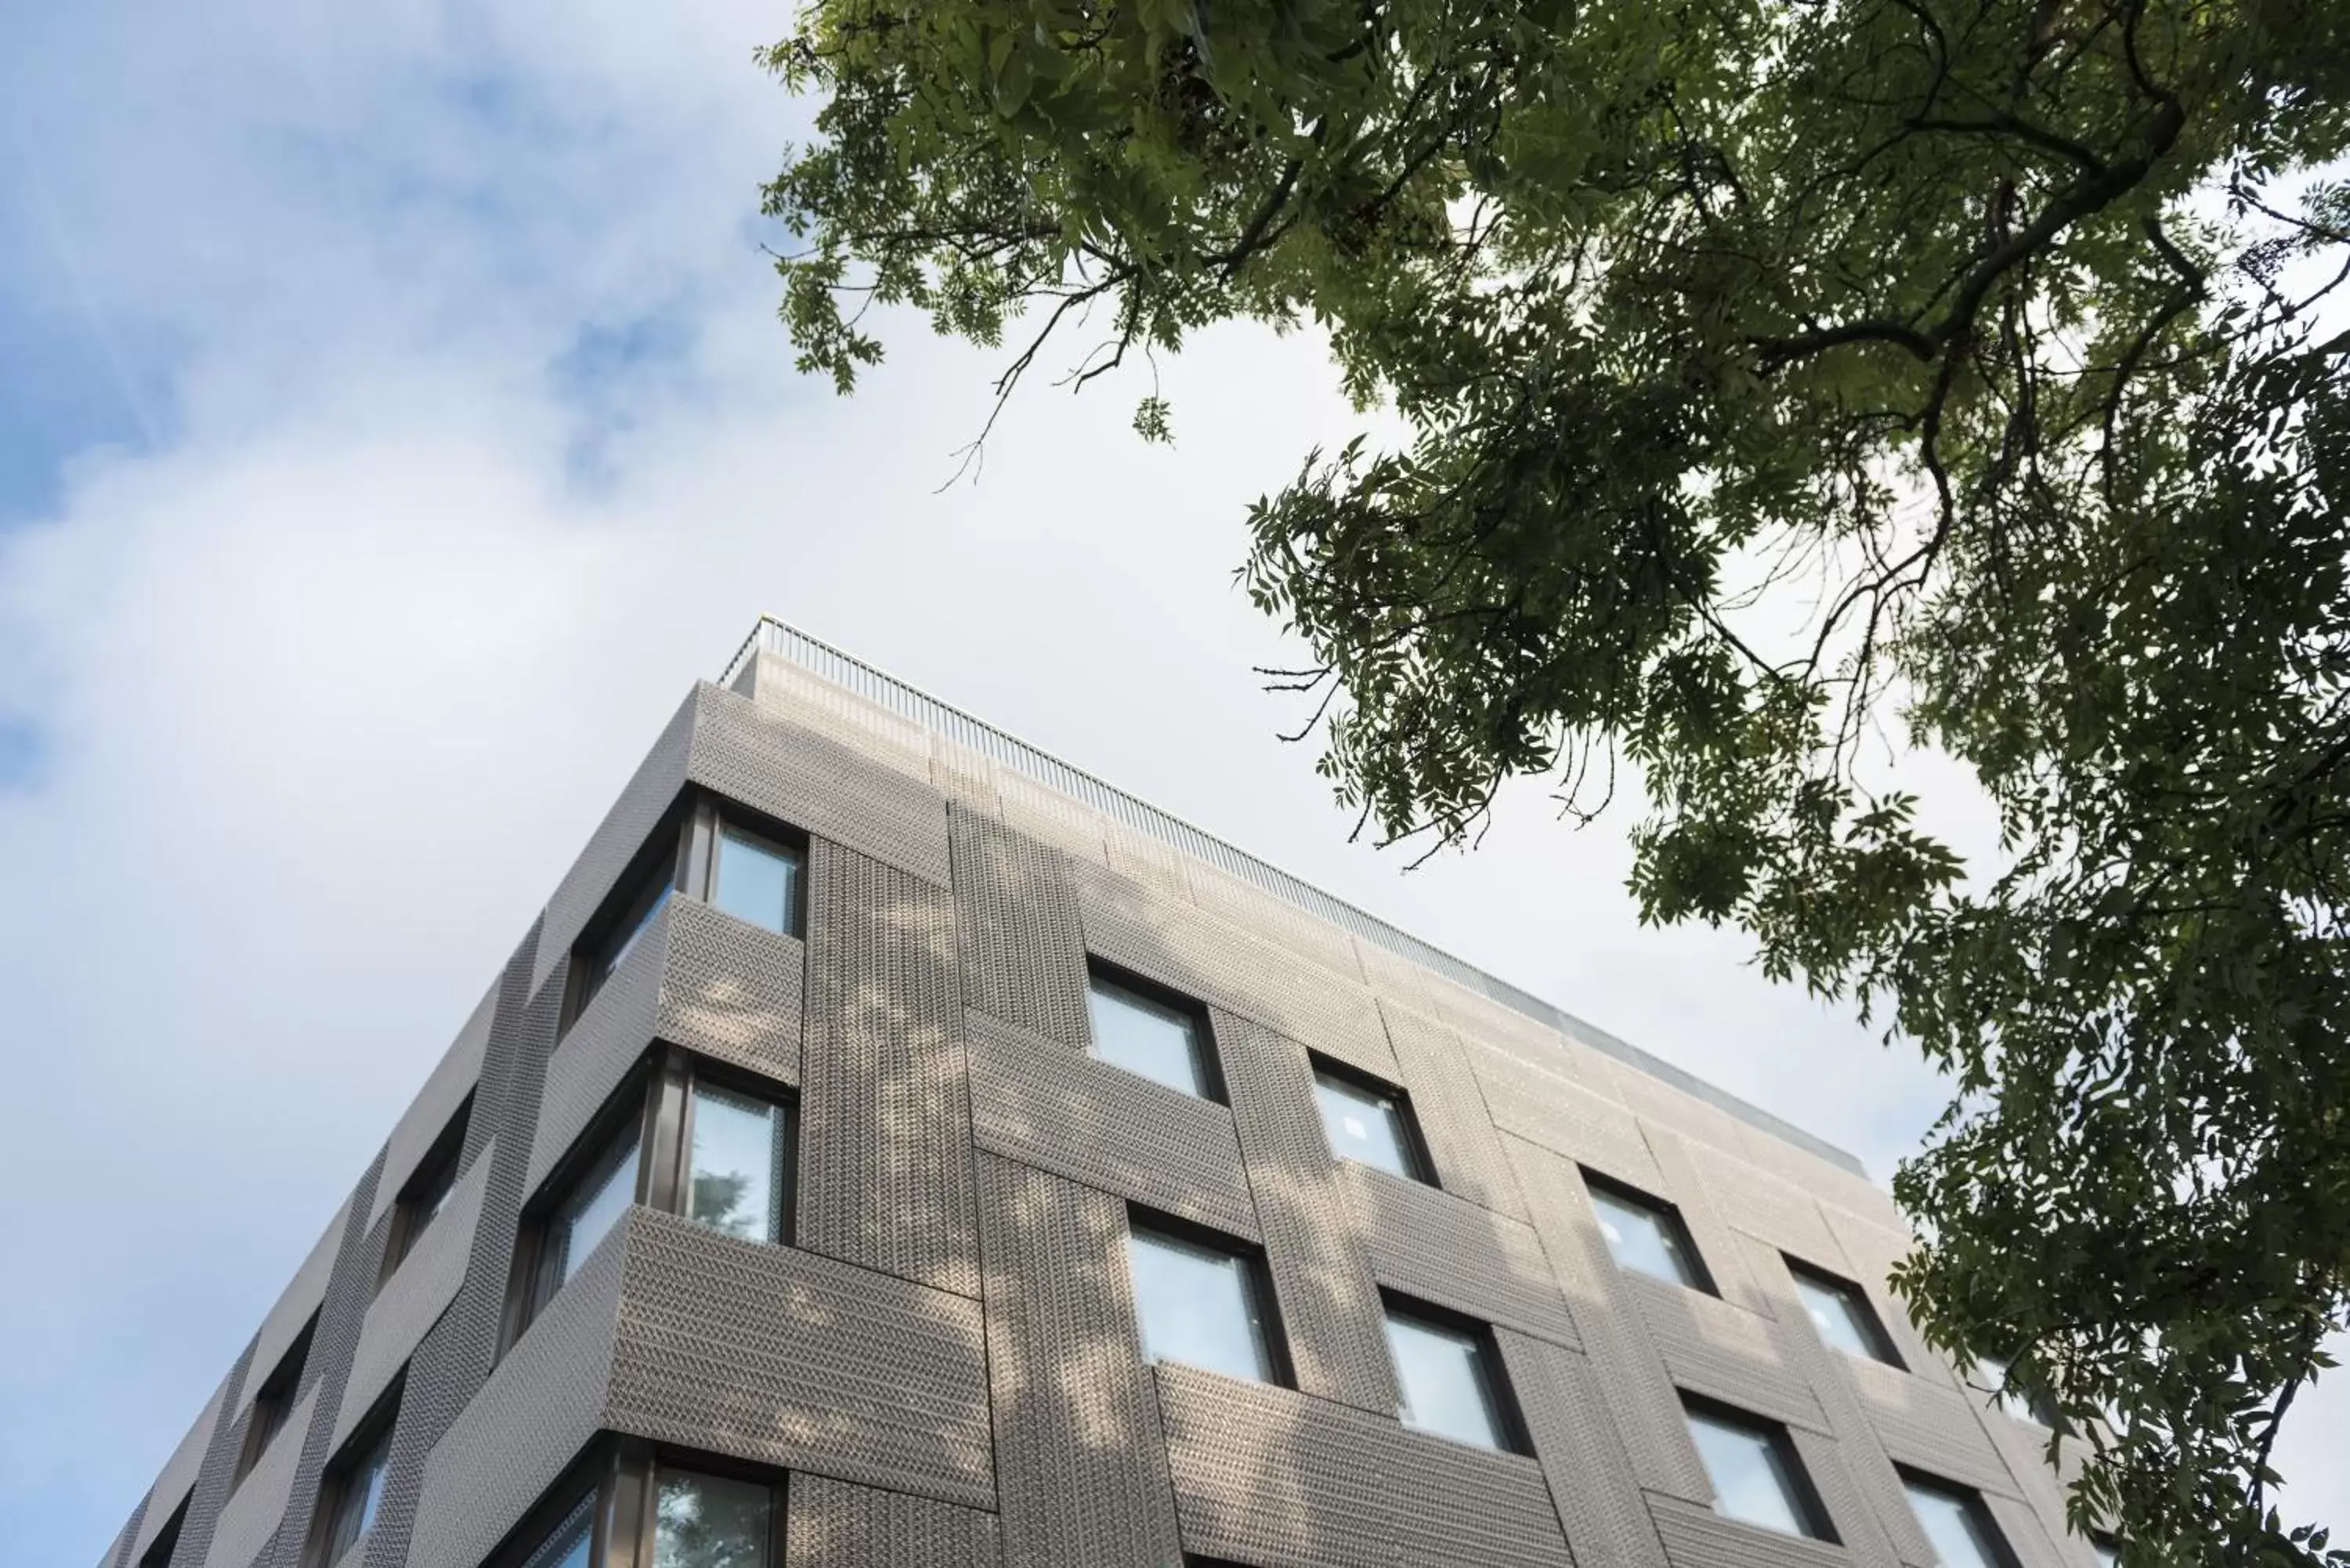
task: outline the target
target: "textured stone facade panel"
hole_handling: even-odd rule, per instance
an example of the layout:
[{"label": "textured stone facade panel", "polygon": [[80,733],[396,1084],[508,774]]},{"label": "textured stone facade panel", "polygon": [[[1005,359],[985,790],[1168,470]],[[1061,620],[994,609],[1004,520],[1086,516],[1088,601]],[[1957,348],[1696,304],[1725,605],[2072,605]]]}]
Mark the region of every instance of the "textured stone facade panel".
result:
[{"label": "textured stone facade panel", "polygon": [[1721,1217],[1734,1230],[1768,1241],[1783,1251],[1840,1275],[1840,1250],[1814,1199],[1801,1187],[1780,1179],[1732,1154],[1691,1142],[1685,1147],[1699,1185],[1713,1196]]},{"label": "textured stone facade panel", "polygon": [[1575,1350],[1503,1329],[1494,1334],[1508,1379],[1577,1562],[1586,1568],[1664,1568],[1665,1557],[1624,1444],[1587,1357]]},{"label": "textured stone facade panel", "polygon": [[1349,934],[1250,884],[1204,864],[1191,865],[1189,880],[1193,900],[1201,909],[1285,952],[1351,984],[1362,983],[1362,971]]},{"label": "textured stone facade panel", "polygon": [[1795,1366],[1773,1321],[1705,1293],[1638,1275],[1626,1275],[1621,1281],[1617,1298],[1637,1310],[1676,1386],[1789,1424],[1827,1433],[1831,1431],[1800,1366]]},{"label": "textured stone facade panel", "polygon": [[806,950],[802,940],[750,925],[695,899],[673,898],[667,913],[666,961],[661,971],[655,1032],[660,1039],[787,1085],[799,1082],[805,1001]]},{"label": "textured stone facade panel", "polygon": [[1844,1568],[1854,1562],[1849,1552],[1839,1545],[1795,1537],[1725,1518],[1706,1506],[1671,1496],[1651,1495],[1649,1508],[1671,1568]]},{"label": "textured stone facade panel", "polygon": [[[351,1200],[346,1198],[263,1323],[253,1349],[253,1371],[238,1402],[237,1419],[243,1419],[262,1383],[273,1373],[298,1334],[322,1303],[350,1216]],[[316,1376],[316,1368],[306,1362],[305,1383]]]},{"label": "textured stone facade panel", "polygon": [[2018,1489],[1964,1394],[1874,1363],[1854,1361],[1850,1368],[1863,1407],[1893,1461],[1990,1492],[2012,1493]]},{"label": "textured stone facade panel", "polygon": [[130,1533],[126,1562],[137,1563],[159,1536],[183,1497],[190,1495],[219,1421],[228,1386],[226,1379],[216,1389],[163,1466]]},{"label": "textured stone facade panel", "polygon": [[789,1480],[786,1568],[996,1568],[1001,1561],[997,1520],[993,1514],[905,1494],[868,1488],[814,1474],[794,1474]]},{"label": "textured stone facade panel", "polygon": [[764,651],[757,655],[743,692],[762,712],[788,724],[816,732],[827,740],[894,772],[926,774],[931,740],[924,726],[815,675],[788,661]]},{"label": "textured stone facade panel", "polygon": [[247,1568],[274,1535],[286,1511],[301,1456],[303,1434],[307,1430],[318,1397],[315,1386],[292,1409],[284,1428],[221,1506],[203,1563],[206,1568]]},{"label": "textured stone facade panel", "polygon": [[972,1012],[967,1016],[973,1135],[979,1147],[1225,1232],[1254,1240],[1259,1231],[1232,1114],[1226,1106],[1191,1096]]},{"label": "textured stone facade panel", "polygon": [[671,720],[547,904],[533,963],[530,988],[533,993],[542,989],[572,948],[687,782],[699,703],[699,695],[690,696]]},{"label": "textured stone facade panel", "polygon": [[1397,1394],[1387,1355],[1382,1307],[1352,1209],[1326,1143],[1315,1101],[1310,1059],[1302,1046],[1247,1020],[1220,1012],[1212,1022],[1222,1050],[1226,1081],[1266,1250],[1268,1266],[1298,1386],[1306,1392],[1388,1415],[1397,1408]]},{"label": "textured stone facade panel", "polygon": [[489,1551],[523,1519],[603,1425],[629,1231],[622,1225],[608,1234],[504,1359],[435,1446],[425,1466],[408,1568],[478,1568]]},{"label": "textured stone facade panel", "polygon": [[795,708],[785,713],[706,684],[698,688],[689,773],[691,779],[713,792],[816,837],[828,839],[942,888],[951,880],[946,804],[929,783],[926,753],[903,768],[879,760],[867,749],[845,743],[843,727]]},{"label": "textured stone facade panel", "polygon": [[486,1159],[478,1158],[451,1193],[443,1208],[368,1306],[328,1446],[330,1452],[338,1451],[452,1302],[463,1282],[491,1168]]},{"label": "textured stone facade panel", "polygon": [[[617,971],[599,988],[546,1061],[525,1182],[525,1193],[534,1193],[645,1054],[655,1038],[672,924],[683,900],[671,898]],[[551,987],[539,1000],[542,1006],[557,1004],[558,990]]]},{"label": "textured stone facade panel", "polygon": [[1654,1192],[1663,1186],[1663,1178],[1631,1112],[1610,1096],[1597,1093],[1564,1075],[1499,1051],[1470,1046],[1469,1060],[1497,1127],[1636,1188]]},{"label": "textured stone facade panel", "polygon": [[1403,1086],[1407,1089],[1424,1141],[1444,1190],[1521,1220],[1526,1217],[1525,1204],[1502,1150],[1492,1114],[1469,1064],[1466,1049],[1448,1026],[1385,1002],[1380,1011]]},{"label": "textured stone facade panel", "polygon": [[1072,1048],[1082,1048],[1088,1038],[1085,938],[1074,888],[1062,852],[983,816],[959,808],[951,814],[956,916],[965,1005]]},{"label": "textured stone facade panel", "polygon": [[1169,1568],[1179,1550],[1156,1397],[1140,1355],[1125,1252],[1127,1229],[1123,1205],[1107,1195],[993,1155],[978,1155],[988,1357],[1004,1559],[1007,1568]]},{"label": "textured stone facade panel", "polygon": [[976,1302],[793,1248],[743,1241],[678,1217],[640,1209],[631,1211],[606,1424],[618,1431],[976,1507],[994,1503],[981,1314]]},{"label": "textured stone facade panel", "polygon": [[1577,1346],[1581,1340],[1535,1232],[1530,1226],[1433,1188],[1348,1161],[1339,1164],[1342,1181],[1375,1278],[1385,1286],[1489,1323]]},{"label": "textured stone facade panel", "polygon": [[812,982],[802,1087],[802,1173],[798,1241],[809,1249],[962,1294],[979,1293],[973,1210],[969,1093],[962,1045],[952,904],[945,890],[819,838],[811,854]]}]

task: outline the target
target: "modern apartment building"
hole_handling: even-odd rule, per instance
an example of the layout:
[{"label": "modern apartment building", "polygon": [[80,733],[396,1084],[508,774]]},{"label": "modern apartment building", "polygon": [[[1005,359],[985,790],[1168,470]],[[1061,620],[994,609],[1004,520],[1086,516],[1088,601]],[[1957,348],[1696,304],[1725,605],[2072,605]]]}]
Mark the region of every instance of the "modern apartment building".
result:
[{"label": "modern apartment building", "polygon": [[1990,1405],[1920,1341],[1880,1282],[1906,1241],[1890,1202],[1848,1157],[789,628],[764,622],[722,682],[693,690],[119,1535],[108,1568],[1163,1568],[1451,1565],[1539,1568],[2091,1568],[2095,1547],[2067,1533],[2043,1430]]}]

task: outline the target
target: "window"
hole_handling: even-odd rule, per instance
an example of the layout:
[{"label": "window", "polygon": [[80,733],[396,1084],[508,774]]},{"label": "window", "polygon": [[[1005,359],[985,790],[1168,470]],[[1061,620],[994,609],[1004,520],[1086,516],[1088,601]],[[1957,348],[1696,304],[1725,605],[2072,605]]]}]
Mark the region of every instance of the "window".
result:
[{"label": "window", "polygon": [[1185,1093],[1206,1098],[1216,1098],[1205,1041],[1206,1028],[1196,1012],[1171,1002],[1145,994],[1130,983],[1096,972],[1092,978],[1088,1002],[1094,1056]]},{"label": "window", "polygon": [[1935,1480],[1905,1472],[1901,1478],[1915,1516],[1943,1568],[2013,1568],[2013,1560],[1981,1498],[1973,1491]]},{"label": "window", "polygon": [[2091,1537],[2092,1552],[2099,1568],[2119,1568],[2121,1559],[2118,1542],[2109,1537],[2097,1535]]},{"label": "window", "polygon": [[620,1220],[638,1196],[641,1127],[633,1116],[600,1147],[572,1185],[556,1199],[543,1224],[527,1314],[533,1319],[580,1268],[600,1241]]},{"label": "window", "polygon": [[1672,1207],[1641,1194],[1586,1176],[1599,1225],[1618,1267],[1711,1293],[1713,1288],[1678,1212]]},{"label": "window", "polygon": [[1129,1234],[1129,1262],[1144,1350],[1147,1358],[1183,1363],[1236,1377],[1263,1382],[1281,1381],[1257,1260],[1232,1250],[1137,1222]]},{"label": "window", "polygon": [[1315,1064],[1315,1095],[1327,1140],[1336,1158],[1353,1159],[1399,1177],[1436,1185],[1404,1095],[1317,1060]]},{"label": "window", "polygon": [[705,901],[732,916],[779,934],[801,935],[806,854],[787,828],[754,822],[743,810],[691,791],[664,816],[596,918],[588,922],[576,949],[567,1023],[582,1014],[595,995],[635,950],[672,894]]},{"label": "window", "polygon": [[456,1185],[472,1102],[470,1095],[421,1160],[397,1199],[378,1287],[389,1280],[446,1206]]},{"label": "window", "polygon": [[680,1050],[665,1047],[623,1085],[581,1146],[594,1151],[552,1181],[527,1212],[524,1244],[528,1255],[511,1330],[517,1336],[572,1276],[633,1203],[677,1213],[751,1242],[782,1243],[792,1238],[796,1120],[792,1102],[747,1075],[702,1061]]},{"label": "window", "polygon": [[793,1124],[788,1106],[698,1082],[691,1085],[687,1137],[688,1161],[683,1212],[691,1219],[746,1240],[778,1243],[788,1239]]},{"label": "window", "polygon": [[1715,1494],[1714,1510],[1725,1517],[1789,1534],[1834,1542],[1823,1509],[1783,1428],[1692,1400],[1684,1405],[1690,1431]]},{"label": "window", "polygon": [[318,1315],[315,1310],[256,1392],[245,1439],[234,1474],[238,1483],[251,1471],[288,1420],[299,1395],[301,1380],[315,1334]]},{"label": "window", "polygon": [[2050,1391],[2032,1385],[2027,1377],[2018,1376],[2016,1363],[2006,1357],[1986,1355],[1974,1358],[1974,1383],[1989,1395],[1988,1404],[2015,1417],[2054,1430],[2067,1430]]},{"label": "window", "polygon": [[1824,1343],[1848,1355],[1898,1366],[1902,1365],[1883,1327],[1857,1285],[1789,1259],[1788,1263],[1797,1294]]},{"label": "window", "polygon": [[137,1568],[168,1568],[176,1551],[185,1523],[192,1496],[192,1490],[183,1496],[160,1532],[139,1559]]},{"label": "window", "polygon": [[380,1508],[388,1470],[397,1403],[396,1390],[388,1409],[369,1417],[359,1435],[347,1447],[347,1453],[329,1469],[324,1513],[327,1521],[323,1548],[317,1561],[317,1568],[333,1568],[371,1529]]},{"label": "window", "polygon": [[633,1440],[607,1440],[571,1473],[588,1477],[559,1487],[537,1515],[554,1521],[494,1560],[503,1568],[588,1568],[591,1563],[631,1562],[644,1568],[771,1568],[781,1563],[782,1478],[736,1469],[730,1463],[674,1455]]},{"label": "window", "polygon": [[1460,1442],[1488,1449],[1523,1451],[1516,1415],[1505,1393],[1496,1349],[1485,1329],[1390,1302],[1386,1308],[1386,1334],[1398,1382],[1399,1418],[1408,1426]]},{"label": "window", "polygon": [[709,901],[722,911],[779,934],[798,934],[803,859],[798,852],[721,820],[718,829]]}]

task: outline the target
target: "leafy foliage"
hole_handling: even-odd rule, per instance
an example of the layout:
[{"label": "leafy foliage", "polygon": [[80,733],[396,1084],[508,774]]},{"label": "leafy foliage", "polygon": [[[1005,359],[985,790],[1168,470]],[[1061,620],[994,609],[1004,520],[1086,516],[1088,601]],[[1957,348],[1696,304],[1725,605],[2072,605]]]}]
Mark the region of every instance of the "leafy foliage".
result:
[{"label": "leafy foliage", "polygon": [[[2350,659],[2343,504],[2350,498],[2350,408],[2323,296],[2350,270],[2350,192],[2328,175],[2350,136],[2350,8],[2324,0],[1700,0],[1578,7],[1561,0],[815,0],[764,64],[825,99],[817,143],[792,153],[767,202],[807,244],[779,262],[799,363],[847,389],[881,355],[864,307],[908,305],[980,344],[1024,331],[998,390],[1008,397],[1054,336],[1079,330],[1078,383],[1227,317],[1319,327],[1358,403],[1392,409],[1410,435],[1396,451],[1358,439],[1254,507],[1247,588],[1315,651],[1292,683],[1318,700],[1333,785],[1388,839],[1468,840],[1507,776],[1552,775],[1570,812],[1596,813],[1628,768],[1645,793],[1634,886],[1647,919],[1738,923],[1773,971],[1858,1001],[1954,1075],[1958,1098],[1895,1189],[1926,1241],[1897,1275],[1930,1337],[1956,1354],[2001,1358],[2012,1390],[2054,1408],[2084,1461],[2074,1520],[2118,1527],[2126,1563],[2350,1563],[2319,1531],[2276,1517],[2271,1444],[2350,1308],[2350,1002],[2344,976]],[[1913,799],[1872,784],[1871,739],[1888,730],[1969,765],[1999,812],[2006,853],[1972,868],[1917,826]],[[1153,387],[1136,428],[1164,440],[1170,412]]]}]

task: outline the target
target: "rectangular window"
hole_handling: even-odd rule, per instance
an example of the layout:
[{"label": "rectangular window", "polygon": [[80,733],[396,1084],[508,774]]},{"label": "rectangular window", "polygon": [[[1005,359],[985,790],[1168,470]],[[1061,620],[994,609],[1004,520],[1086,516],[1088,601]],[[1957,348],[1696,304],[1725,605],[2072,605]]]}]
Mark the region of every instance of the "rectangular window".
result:
[{"label": "rectangular window", "polygon": [[1460,1442],[1498,1450],[1524,1451],[1518,1421],[1489,1331],[1425,1309],[1388,1303],[1385,1316],[1386,1333],[1399,1388],[1399,1417],[1405,1425]]},{"label": "rectangular window", "polygon": [[317,1560],[317,1568],[334,1568],[372,1527],[379,1511],[387,1475],[397,1406],[396,1395],[390,1408],[370,1419],[347,1448],[346,1454],[330,1466],[326,1489],[324,1548]]},{"label": "rectangular window", "polygon": [[1781,1532],[1830,1542],[1835,1541],[1819,1501],[1783,1427],[1708,1404],[1685,1401],[1688,1427],[1714,1492],[1714,1510],[1722,1516]]},{"label": "rectangular window", "polygon": [[1968,1488],[1906,1471],[1902,1473],[1903,1486],[1918,1523],[1944,1568],[2015,1568],[2013,1556],[1979,1495]]},{"label": "rectangular window", "polygon": [[662,1467],[657,1471],[651,1568],[767,1568],[775,1513],[773,1488],[755,1481]]},{"label": "rectangular window", "polygon": [[1326,1135],[1335,1158],[1357,1161],[1408,1179],[1437,1185],[1404,1094],[1317,1059],[1315,1073],[1315,1095]]},{"label": "rectangular window", "polygon": [[548,1211],[539,1236],[536,1266],[525,1318],[535,1319],[638,1199],[641,1132],[639,1116],[630,1116],[602,1146]]},{"label": "rectangular window", "polygon": [[1599,1226],[1616,1262],[1621,1268],[1712,1294],[1714,1289],[1678,1211],[1669,1204],[1585,1173]]},{"label": "rectangular window", "polygon": [[1824,1343],[1848,1355],[1899,1367],[1902,1364],[1883,1326],[1857,1284],[1812,1268],[1791,1258],[1786,1261],[1800,1300]]},{"label": "rectangular window", "polygon": [[1179,1004],[1172,999],[1149,995],[1130,982],[1094,972],[1088,994],[1092,1055],[1186,1094],[1211,1099],[1218,1097],[1209,1055],[1204,1021],[1196,1009]]},{"label": "rectangular window", "polygon": [[594,1544],[596,1492],[581,1499],[521,1562],[517,1568],[589,1568]]},{"label": "rectangular window", "polygon": [[1205,1240],[1155,1228],[1139,1220],[1130,1230],[1128,1257],[1144,1353],[1149,1360],[1180,1362],[1239,1378],[1265,1382],[1281,1382],[1274,1336],[1259,1262],[1253,1256]]},{"label": "rectangular window", "polygon": [[641,1568],[778,1568],[783,1560],[784,1479],[779,1473],[679,1455],[633,1440],[607,1438],[587,1453],[533,1513],[537,1526],[521,1531],[506,1550],[491,1560],[496,1568],[589,1568],[589,1564],[632,1563]]},{"label": "rectangular window", "polygon": [[697,1081],[691,1085],[686,1144],[688,1152],[683,1212],[691,1219],[745,1240],[775,1243],[788,1241],[794,1127],[789,1106]]},{"label": "rectangular window", "polygon": [[721,819],[717,830],[709,902],[723,912],[778,934],[798,935],[804,860],[800,852]]},{"label": "rectangular window", "polygon": [[250,1473],[286,1425],[297,1400],[303,1374],[315,1334],[318,1314],[315,1310],[259,1387],[254,1399],[249,1427],[235,1471],[238,1483]]},{"label": "rectangular window", "polygon": [[712,1065],[673,1047],[663,1047],[627,1080],[580,1144],[596,1151],[553,1179],[527,1209],[518,1277],[527,1281],[512,1310],[511,1336],[521,1334],[634,1203],[678,1214],[748,1241],[782,1244],[792,1239],[796,1137],[796,1111],[790,1097],[736,1070]]},{"label": "rectangular window", "polygon": [[447,1204],[456,1186],[473,1098],[470,1095],[421,1159],[396,1202],[378,1287],[388,1282]]}]

